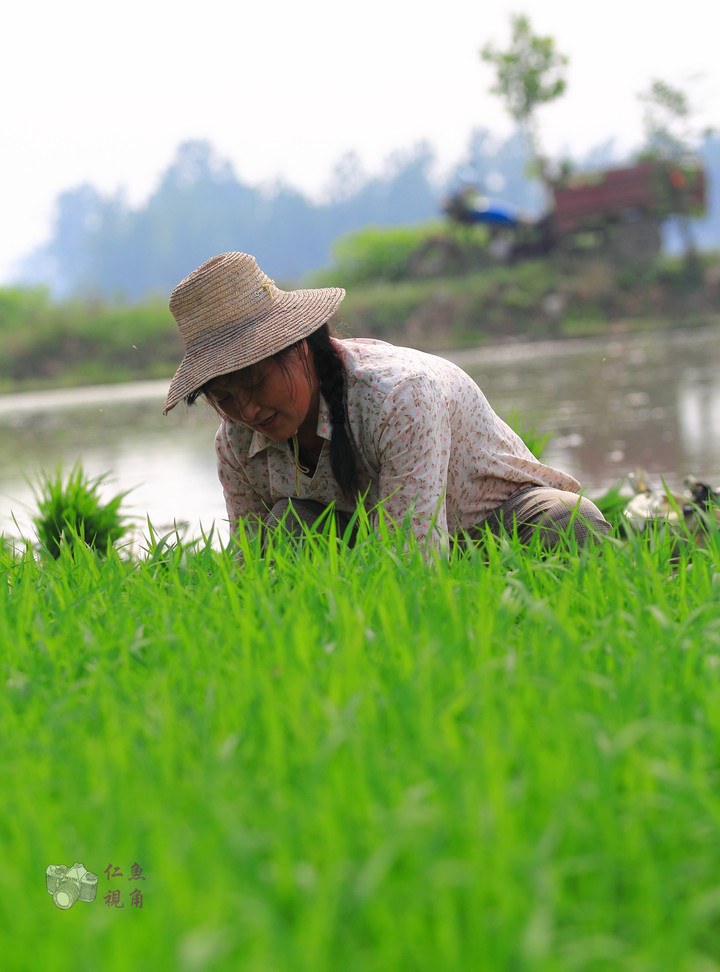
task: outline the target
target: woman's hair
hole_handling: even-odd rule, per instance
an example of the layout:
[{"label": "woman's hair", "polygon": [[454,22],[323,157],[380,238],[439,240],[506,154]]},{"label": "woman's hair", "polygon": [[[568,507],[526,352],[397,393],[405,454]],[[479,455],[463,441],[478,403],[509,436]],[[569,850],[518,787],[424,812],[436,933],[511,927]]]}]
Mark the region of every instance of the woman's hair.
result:
[{"label": "woman's hair", "polygon": [[329,325],[325,324],[306,339],[309,348],[312,352],[321,392],[328,405],[331,422],[330,461],[333,474],[346,498],[354,498],[359,490],[358,473],[348,419],[346,399],[346,383],[345,372],[340,354],[332,340]]},{"label": "woman's hair", "polygon": [[[320,389],[329,409],[331,424],[330,455],[331,470],[345,497],[354,499],[359,489],[359,478],[348,420],[346,400],[346,385],[345,372],[340,354],[331,337],[329,325],[325,323],[305,339],[312,354]],[[243,385],[250,390],[261,382],[265,372],[261,362],[242,370]],[[270,356],[280,367],[287,380],[292,381],[286,362],[292,352],[299,350],[302,344],[301,340]],[[192,405],[202,396],[217,409],[209,390],[210,381],[186,396],[187,405]]]}]

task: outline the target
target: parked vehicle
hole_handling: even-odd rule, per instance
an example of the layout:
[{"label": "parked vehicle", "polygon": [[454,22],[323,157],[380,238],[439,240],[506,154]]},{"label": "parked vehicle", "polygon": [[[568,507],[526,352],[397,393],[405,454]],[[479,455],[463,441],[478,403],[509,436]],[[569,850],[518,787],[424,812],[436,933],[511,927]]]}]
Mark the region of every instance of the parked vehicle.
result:
[{"label": "parked vehicle", "polygon": [[554,185],[551,204],[546,213],[536,218],[526,216],[507,203],[485,198],[470,186],[445,199],[442,209],[456,227],[485,226],[488,232],[486,240],[479,245],[470,232],[429,239],[410,259],[410,272],[416,276],[463,272],[488,262],[510,263],[559,250],[570,253],[598,252],[623,265],[648,265],[658,256],[662,245],[661,228],[663,221],[672,215],[699,216],[706,212],[706,177],[700,162],[680,167],[649,160],[638,165],[590,173],[577,173]]}]

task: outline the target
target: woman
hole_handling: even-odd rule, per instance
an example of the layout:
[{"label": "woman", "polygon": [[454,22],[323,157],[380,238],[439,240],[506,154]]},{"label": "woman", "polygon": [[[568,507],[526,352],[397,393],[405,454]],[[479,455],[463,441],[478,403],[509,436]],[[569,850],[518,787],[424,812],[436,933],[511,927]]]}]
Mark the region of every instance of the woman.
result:
[{"label": "woman", "polygon": [[381,501],[387,516],[399,523],[409,516],[412,530],[421,543],[437,546],[459,532],[480,534],[483,523],[498,531],[503,521],[517,522],[519,535],[525,542],[539,529],[548,547],[555,544],[570,523],[579,543],[606,534],[610,528],[593,503],[578,496],[580,485],[572,476],[539,462],[514,432],[494,413],[478,386],[460,368],[439,357],[367,339],[331,338],[328,323],[346,294],[339,288],[283,291],[259,269],[252,255],[226,252],[206,262],[177,286],[169,302],[185,345],[185,356],[173,379],[163,410],[165,414],[183,399],[190,404],[203,395],[223,418],[216,439],[217,467],[232,528],[242,517],[276,523],[292,501],[293,516],[312,524],[331,502],[345,524],[363,494],[368,508]]}]

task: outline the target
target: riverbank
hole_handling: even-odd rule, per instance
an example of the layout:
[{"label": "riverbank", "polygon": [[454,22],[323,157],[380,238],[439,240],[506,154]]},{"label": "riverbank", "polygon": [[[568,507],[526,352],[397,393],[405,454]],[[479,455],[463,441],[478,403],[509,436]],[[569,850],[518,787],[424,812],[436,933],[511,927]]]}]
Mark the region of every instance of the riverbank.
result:
[{"label": "riverbank", "polygon": [[[694,273],[689,274],[680,260],[664,260],[644,271],[622,272],[601,259],[586,258],[570,262],[542,260],[451,278],[356,284],[348,288],[337,330],[344,336],[367,336],[436,352],[531,341],[554,341],[580,337],[720,325],[720,257],[705,255]],[[182,355],[182,344],[164,298],[156,298],[137,305],[77,301],[53,302],[43,290],[0,289],[0,393],[154,379],[170,379]]]},{"label": "riverbank", "polygon": [[342,308],[350,332],[434,351],[518,341],[553,340],[720,324],[720,259],[707,256],[691,274],[680,260],[665,260],[646,270],[623,271],[601,258],[586,257],[581,260],[538,260],[463,276],[431,280],[368,284],[350,289]]},{"label": "riverbank", "polygon": [[[638,467],[644,468],[653,487],[665,480],[672,489],[681,489],[686,474],[720,485],[720,429],[716,420],[720,404],[720,333],[717,326],[679,330],[526,342],[517,340],[441,352],[464,368],[478,383],[497,413],[523,430],[550,437],[543,456],[548,463],[573,473],[592,498],[600,496]],[[213,446],[217,415],[203,402],[190,409],[183,404],[164,417],[160,411],[168,386],[168,376],[154,381],[25,392],[0,396],[0,528],[8,535],[32,535],[26,511],[34,504],[29,483],[43,471],[50,473],[61,463],[68,470],[78,459],[92,476],[107,474],[111,495],[127,488],[130,511],[142,526],[147,516],[162,529],[172,529],[173,520],[187,524],[188,536],[197,536],[215,522],[222,537],[227,536],[226,513],[216,471]]]}]

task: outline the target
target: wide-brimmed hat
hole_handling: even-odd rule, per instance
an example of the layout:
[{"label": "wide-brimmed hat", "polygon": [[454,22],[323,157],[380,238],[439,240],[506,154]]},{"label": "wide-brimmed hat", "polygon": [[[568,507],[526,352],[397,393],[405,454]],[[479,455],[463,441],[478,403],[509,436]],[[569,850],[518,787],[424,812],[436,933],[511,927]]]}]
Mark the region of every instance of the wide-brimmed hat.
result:
[{"label": "wide-brimmed hat", "polygon": [[342,288],[330,288],[284,291],[260,270],[254,257],[243,252],[230,252],[213,257],[184,279],[172,292],[168,306],[178,325],[185,347],[184,357],[171,383],[162,414],[167,414],[178,402],[213,378],[248,367],[284,349],[314,332],[333,315],[346,293]]}]

